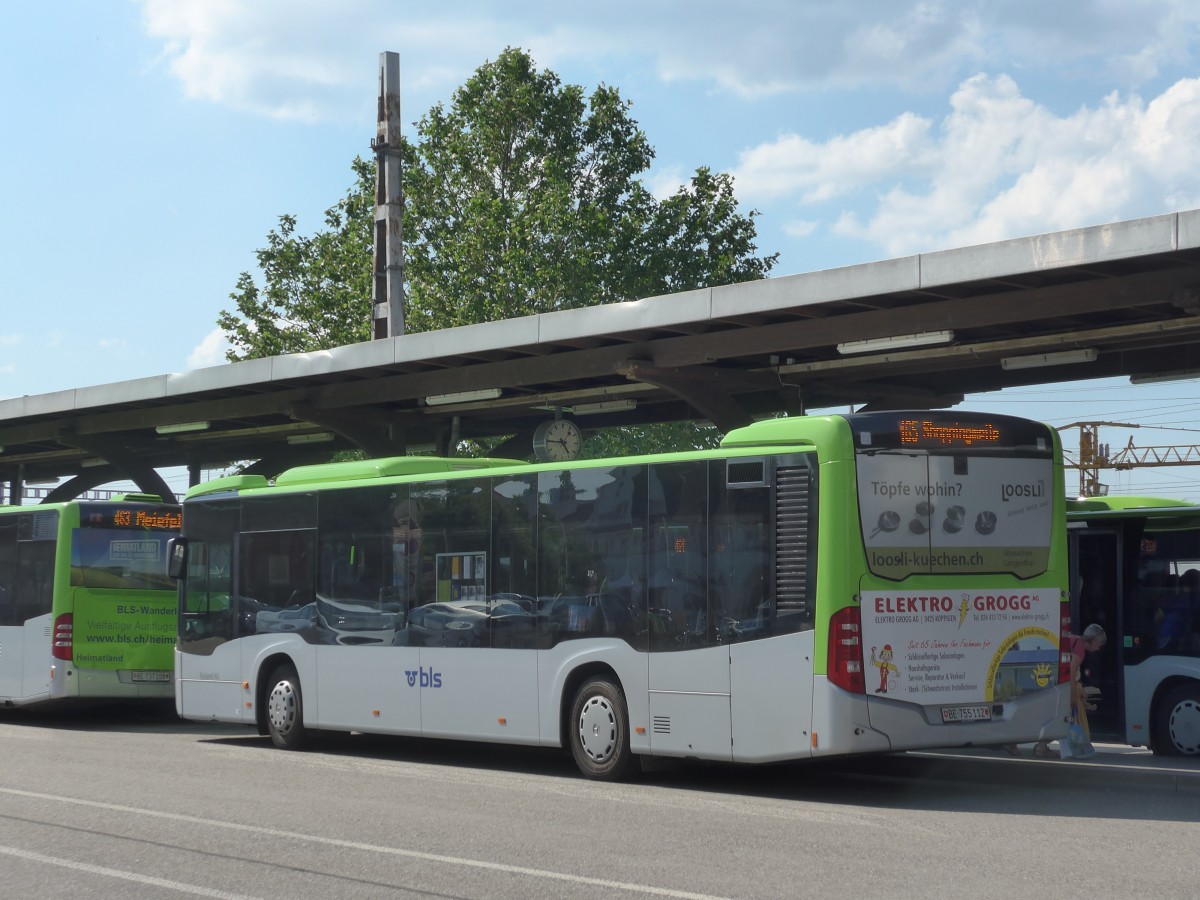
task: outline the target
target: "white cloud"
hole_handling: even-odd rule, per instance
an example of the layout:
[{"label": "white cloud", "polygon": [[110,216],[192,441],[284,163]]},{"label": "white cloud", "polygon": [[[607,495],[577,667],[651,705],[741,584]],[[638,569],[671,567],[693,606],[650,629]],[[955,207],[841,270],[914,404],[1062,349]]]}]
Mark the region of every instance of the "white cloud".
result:
[{"label": "white cloud", "polygon": [[785,224],[784,231],[788,236],[796,238],[802,238],[807,237],[815,233],[820,224],[816,221],[794,220]]},{"label": "white cloud", "polygon": [[143,25],[148,35],[164,40],[163,56],[173,74],[183,83],[187,96],[284,119],[314,120],[319,117],[321,100],[349,80],[339,56],[323,49],[338,31],[338,6],[307,0],[292,0],[285,7],[277,3],[244,4],[235,0],[195,0],[186,3],[169,0],[143,0]]},{"label": "white cloud", "polygon": [[0,334],[0,346],[11,347],[16,346],[24,342],[24,334]]},{"label": "white cloud", "polygon": [[930,121],[906,113],[886,125],[862,130],[848,136],[838,136],[823,144],[817,144],[794,134],[785,135],[772,142],[743,152],[733,174],[739,197],[751,201],[799,192],[805,202],[824,201],[870,183],[897,170],[910,171],[928,166]]},{"label": "white cloud", "polygon": [[187,358],[186,367],[188,370],[224,364],[226,361],[225,352],[230,348],[224,332],[218,328],[208,333],[200,343],[191,352]]},{"label": "white cloud", "polygon": [[484,6],[480,15],[401,9],[385,0],[348,0],[342,3],[312,0],[141,0],[143,30],[164,44],[160,61],[179,79],[189,97],[272,118],[308,122],[356,118],[365,107],[374,107],[374,95],[362,87],[376,82],[378,54],[384,50],[400,51],[402,90],[409,100],[413,93],[456,86],[486,58],[493,57],[505,47]]},{"label": "white cloud", "polygon": [[858,212],[835,211],[835,233],[876,243],[891,256],[978,243],[1188,208],[1200,195],[1200,171],[1193,164],[1200,150],[1200,79],[1183,79],[1146,104],[1140,97],[1111,94],[1099,104],[1061,117],[1023,96],[1012,78],[977,76],[964,82],[950,99],[950,110],[938,125],[904,114],[886,125],[836,137],[819,145],[791,134],[743,153],[736,183],[750,195],[788,195],[804,206],[839,197],[847,209],[856,200]]},{"label": "white cloud", "polygon": [[676,194],[681,188],[690,183],[690,176],[683,176],[681,167],[677,165],[663,167],[654,167],[646,179],[646,187],[655,198],[662,201]]},{"label": "white cloud", "polygon": [[423,92],[447,92],[486,59],[495,57],[506,45],[528,48],[543,67],[568,61],[652,60],[663,81],[698,81],[744,97],[861,86],[902,86],[919,91],[942,90],[971,72],[992,68],[1038,69],[1048,65],[1098,72],[1131,87],[1147,82],[1168,66],[1193,66],[1200,27],[1200,6],[1189,0],[1097,0],[1073,4],[1026,0],[847,0],[834,4],[758,0],[751,8],[718,0],[692,0],[688,5],[611,0],[603,7],[508,0],[463,0],[450,9],[374,0],[254,0],[140,0],[145,32],[163,42],[163,59],[189,96],[268,116],[306,121],[342,117],[364,106],[362,84],[370,83],[379,51],[398,50],[407,98],[425,109]]},{"label": "white cloud", "polygon": [[[1200,176],[1193,173],[1200,111],[1196,82],[1184,79],[1144,102],[1135,89],[1174,67],[1194,72],[1200,39],[1200,4],[1183,0],[1085,0],[1077,5],[1030,0],[849,0],[836,4],[760,0],[748,8],[711,0],[656,4],[615,0],[601,8],[508,0],[464,0],[453,7],[402,7],[387,0],[255,0],[139,0],[145,32],[163,45],[161,62],[183,85],[188,96],[264,116],[307,121],[361,117],[374,101],[375,64],[380,49],[399,51],[407,121],[460,84],[482,62],[509,46],[529,48],[540,66],[611,73],[655,71],[664,82],[692,81],[724,93],[756,98],[801,91],[820,92],[822,102],[860,104],[858,120],[876,124],[822,140],[795,130],[743,150],[734,174],[739,200],[764,210],[793,239],[828,233],[869,242],[890,256],[1200,206]],[[666,159],[650,173],[649,187],[661,199],[679,188],[690,165]],[[919,111],[871,115],[874,105],[891,101],[898,86],[925,92]],[[1078,108],[1063,107],[1063,96],[1081,96],[1079,86],[1098,83],[1120,90]],[[778,102],[753,112],[785,125],[796,112]],[[951,99],[942,115],[933,115],[927,102],[942,91]],[[1041,93],[1025,97],[1012,76],[987,72],[1013,72]]]}]

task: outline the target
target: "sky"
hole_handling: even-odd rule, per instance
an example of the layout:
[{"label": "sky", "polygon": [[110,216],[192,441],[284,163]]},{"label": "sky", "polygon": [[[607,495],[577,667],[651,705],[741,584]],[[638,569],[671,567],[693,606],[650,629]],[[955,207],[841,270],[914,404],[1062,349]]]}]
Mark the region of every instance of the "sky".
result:
[{"label": "sky", "polygon": [[[312,233],[353,182],[350,164],[375,136],[379,54],[399,53],[404,132],[436,103],[445,103],[478,66],[510,47],[522,48],[568,84],[617,87],[657,154],[644,180],[658,195],[669,195],[700,166],[731,173],[742,211],[757,210],[758,252],[780,254],[773,275],[786,275],[1196,208],[1200,199],[1200,5],[1191,0],[839,0],[750,0],[737,4],[707,0],[610,0],[605,5],[487,0],[424,5],[398,0],[65,0],[52,4],[0,1],[0,209],[0,399],[224,364],[225,345],[215,320],[281,214],[296,215],[301,233]],[[1060,427],[1079,421],[1123,422],[1143,428],[1102,427],[1101,440],[1115,449],[1200,444],[1200,383],[1130,386],[1124,378],[1011,390],[969,398],[961,407],[1030,416]],[[1102,473],[1111,493],[1151,493],[1200,501],[1200,466]],[[1078,447],[1078,429],[1065,429],[1067,450]]]}]

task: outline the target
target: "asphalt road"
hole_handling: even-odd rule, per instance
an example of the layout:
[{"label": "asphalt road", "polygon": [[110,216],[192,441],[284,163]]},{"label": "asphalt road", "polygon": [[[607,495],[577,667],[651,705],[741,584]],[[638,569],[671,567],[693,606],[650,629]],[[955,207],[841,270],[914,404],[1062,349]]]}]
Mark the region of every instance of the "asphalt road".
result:
[{"label": "asphalt road", "polygon": [[0,893],[23,898],[258,897],[478,898],[972,896],[1195,897],[1198,778],[1124,776],[1101,764],[1086,770],[989,753],[880,757],[828,764],[750,768],[688,764],[655,765],[638,783],[613,785],[588,782],[556,751],[353,736],[333,738],[318,752],[286,753],[244,729],[179,722],[170,711],[118,708],[58,714],[0,713]]}]

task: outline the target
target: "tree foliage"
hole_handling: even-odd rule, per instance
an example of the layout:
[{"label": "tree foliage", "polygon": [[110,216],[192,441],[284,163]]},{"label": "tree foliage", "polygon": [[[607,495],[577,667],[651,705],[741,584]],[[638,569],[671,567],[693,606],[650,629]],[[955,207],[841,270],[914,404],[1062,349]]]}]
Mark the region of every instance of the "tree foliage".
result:
[{"label": "tree foliage", "polygon": [[[415,141],[403,140],[405,331],[416,332],[750,280],[767,276],[778,255],[757,256],[755,212],[739,213],[731,176],[702,167],[673,195],[659,201],[641,181],[655,153],[616,89],[601,84],[589,97],[580,86],[563,84],[550,70],[537,70],[528,53],[510,48],[478,69],[454,94],[449,109],[438,103],[417,121]],[[259,278],[243,272],[231,296],[236,306],[217,319],[231,344],[230,361],[331,347],[368,339],[371,331],[371,278],[375,188],[374,161],[354,160],[355,181],[344,197],[325,213],[325,228],[310,237],[298,234],[295,217],[283,215],[257,254]]]}]

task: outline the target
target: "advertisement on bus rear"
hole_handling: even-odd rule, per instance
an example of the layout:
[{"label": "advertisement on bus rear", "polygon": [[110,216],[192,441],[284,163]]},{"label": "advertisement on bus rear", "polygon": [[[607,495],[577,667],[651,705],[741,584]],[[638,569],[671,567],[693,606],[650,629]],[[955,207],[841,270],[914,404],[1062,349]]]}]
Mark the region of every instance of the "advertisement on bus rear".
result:
[{"label": "advertisement on bus rear", "polygon": [[136,528],[131,518],[128,528],[98,527],[80,528],[74,532],[71,550],[71,594],[73,658],[79,667],[104,670],[131,670],[133,680],[166,680],[172,667],[175,640],[177,600],[173,584],[165,572],[166,547],[171,532]]},{"label": "advertisement on bus rear", "polygon": [[[863,592],[861,604],[862,635],[867,694],[929,705],[995,704],[1012,700],[1026,693],[1057,685],[1061,604],[1058,589],[1008,590],[963,590],[943,592],[924,590]],[[990,706],[963,710],[945,710],[944,721],[989,718]]]},{"label": "advertisement on bus rear", "polygon": [[934,456],[881,453],[860,455],[857,460],[860,518],[868,566],[876,575],[897,580],[916,574],[975,574],[1004,573],[1026,579],[1044,573],[1048,565],[1053,521],[1053,468],[1049,459],[984,457],[964,455]]}]

